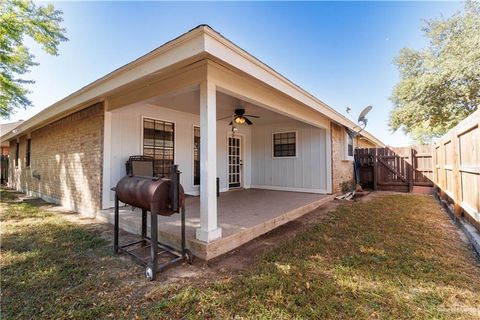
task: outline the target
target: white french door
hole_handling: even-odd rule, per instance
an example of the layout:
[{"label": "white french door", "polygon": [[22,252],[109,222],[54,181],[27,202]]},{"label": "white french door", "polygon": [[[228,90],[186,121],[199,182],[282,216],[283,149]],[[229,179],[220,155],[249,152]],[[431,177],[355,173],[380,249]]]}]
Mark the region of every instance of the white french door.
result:
[{"label": "white french door", "polygon": [[242,148],[242,140],[241,136],[228,136],[228,176],[229,188],[240,188],[242,185],[242,171],[243,167]]}]

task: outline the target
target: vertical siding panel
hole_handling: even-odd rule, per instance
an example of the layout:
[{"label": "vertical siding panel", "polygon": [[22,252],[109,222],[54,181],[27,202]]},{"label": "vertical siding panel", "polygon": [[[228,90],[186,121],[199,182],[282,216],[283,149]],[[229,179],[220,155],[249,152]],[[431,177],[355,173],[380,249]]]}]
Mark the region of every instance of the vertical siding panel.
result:
[{"label": "vertical siding panel", "polygon": [[[327,183],[326,178],[326,133],[325,129],[316,128],[296,121],[292,121],[281,124],[256,126],[253,130],[253,140],[252,144],[255,146],[252,150],[252,166],[255,172],[252,177],[252,185],[274,186],[290,188],[319,189],[326,189]],[[298,153],[296,158],[278,159],[273,159],[272,148],[272,133],[281,131],[297,131]]]},{"label": "vertical siding panel", "polygon": [[305,146],[306,150],[304,156],[305,162],[304,160],[305,165],[303,169],[306,182],[305,184],[309,186],[311,188],[313,188],[312,179],[312,160],[311,162],[312,154],[312,148],[316,147],[312,144],[312,129],[308,129],[310,130],[305,130],[306,135],[305,136],[305,142],[302,144]]},{"label": "vertical siding panel", "polygon": [[321,136],[320,141],[321,149],[319,160],[320,158],[320,184],[322,189],[327,189],[327,157],[329,156],[327,153],[327,143],[330,143],[330,141],[327,142],[327,134],[325,129],[321,129]]},{"label": "vertical siding panel", "polygon": [[312,154],[311,153],[312,180],[312,187],[317,189],[320,188],[320,182],[319,184],[320,176],[320,145],[321,147],[320,140],[320,133],[319,135],[320,130],[318,129],[312,129],[312,141],[313,147],[311,148]]},{"label": "vertical siding panel", "polygon": [[265,129],[267,128],[262,128],[265,130],[263,131],[264,137],[265,167],[265,177],[264,181],[263,181],[265,185],[271,185],[273,184],[272,177],[272,173],[273,169],[272,164],[271,145],[271,136],[270,132]]},{"label": "vertical siding panel", "polygon": [[303,140],[303,134],[302,130],[298,130],[298,141],[299,145],[297,147],[298,154],[297,157],[294,162],[294,187],[299,188],[303,187],[303,177],[304,175],[302,157],[301,159],[300,154],[304,151],[302,150]]}]

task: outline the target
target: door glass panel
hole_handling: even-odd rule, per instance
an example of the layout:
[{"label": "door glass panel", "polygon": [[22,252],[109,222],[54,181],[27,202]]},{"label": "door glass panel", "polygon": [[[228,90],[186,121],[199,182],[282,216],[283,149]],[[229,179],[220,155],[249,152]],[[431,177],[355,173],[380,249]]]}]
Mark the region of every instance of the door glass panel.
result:
[{"label": "door glass panel", "polygon": [[240,138],[232,137],[228,137],[228,160],[229,186],[230,188],[241,187],[241,164],[240,166],[241,158],[241,143]]}]

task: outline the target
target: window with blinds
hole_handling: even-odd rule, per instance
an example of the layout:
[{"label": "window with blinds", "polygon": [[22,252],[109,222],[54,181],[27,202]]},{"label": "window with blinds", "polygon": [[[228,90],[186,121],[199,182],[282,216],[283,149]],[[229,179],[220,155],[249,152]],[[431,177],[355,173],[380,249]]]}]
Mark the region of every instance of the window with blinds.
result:
[{"label": "window with blinds", "polygon": [[296,157],[296,132],[291,132],[273,133],[273,155],[275,158],[280,157]]},{"label": "window with blinds", "polygon": [[174,163],[174,142],[175,128],[174,123],[155,119],[144,118],[143,125],[143,154],[146,156],[150,156],[154,158],[154,175],[162,177],[165,176],[169,176],[171,167]]}]

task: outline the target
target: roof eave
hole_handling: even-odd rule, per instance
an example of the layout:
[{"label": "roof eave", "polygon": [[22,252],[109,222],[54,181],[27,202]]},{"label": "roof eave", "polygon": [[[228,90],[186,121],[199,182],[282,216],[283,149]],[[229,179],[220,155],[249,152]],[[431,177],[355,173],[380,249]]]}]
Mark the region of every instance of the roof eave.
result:
[{"label": "roof eave", "polygon": [[[50,118],[84,104],[89,101],[102,101],[102,97],[107,93],[127,83],[138,79],[149,74],[156,72],[174,63],[201,53],[208,53],[230,64],[286,94],[298,101],[319,112],[332,121],[353,129],[356,124],[273,69],[233,43],[207,25],[201,25],[168,42],[147,54],[121,67],[75,92],[40,112],[17,127],[18,133],[8,133],[2,136],[0,140],[10,140],[19,134],[35,127]],[[377,145],[384,145],[381,141],[366,131],[362,134]]]},{"label": "roof eave", "polygon": [[92,82],[43,110],[21,124],[17,128],[18,132],[14,133],[10,132],[5,134],[0,137],[0,141],[9,140],[26,131],[33,128],[38,124],[51,118],[58,114],[69,110],[90,101],[93,103],[103,101],[102,97],[110,91],[130,82],[138,79],[144,76],[158,71],[177,62],[188,58],[204,51],[204,33],[205,25],[201,25],[166,43],[150,52],[127,64]]},{"label": "roof eave", "polygon": [[[235,44],[210,27],[206,26],[204,30],[207,36],[205,46],[205,50],[210,54],[250,74],[250,75],[288,95],[322,114],[334,122],[351,128],[358,127],[355,123],[311,94],[282,75],[269,66],[264,63]],[[384,146],[382,142],[367,131],[364,131],[363,135],[377,145]],[[227,59],[233,52],[242,58],[235,64],[235,59]],[[249,63],[253,66],[258,67],[257,72],[244,63]]]}]

